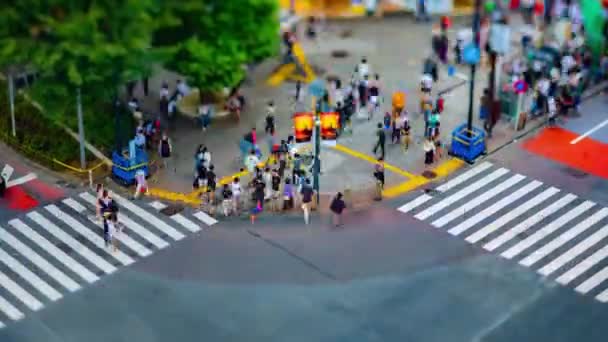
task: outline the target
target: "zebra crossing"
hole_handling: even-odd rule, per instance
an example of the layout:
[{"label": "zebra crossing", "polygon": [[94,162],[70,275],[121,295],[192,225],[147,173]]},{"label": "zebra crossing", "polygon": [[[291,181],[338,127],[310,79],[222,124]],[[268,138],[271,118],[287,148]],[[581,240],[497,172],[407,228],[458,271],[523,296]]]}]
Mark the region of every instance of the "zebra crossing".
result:
[{"label": "zebra crossing", "polygon": [[103,225],[95,217],[96,198],[92,193],[84,192],[38,209],[0,225],[0,329],[5,327],[9,322],[24,319],[29,313],[41,310],[47,305],[100,280],[104,276],[114,273],[121,267],[130,265],[184,238],[219,222],[204,212],[180,213],[165,217],[156,213],[166,207],[163,203],[153,202],[146,205],[137,204],[116,194],[111,195],[119,206],[119,225],[123,228],[115,237],[118,241],[118,249],[114,251],[106,247],[103,238]]},{"label": "zebra crossing", "polygon": [[434,194],[424,193],[412,199],[397,209],[448,233],[462,238],[470,243],[535,270],[540,275],[551,278],[559,284],[573,288],[578,293],[591,296],[603,303],[608,302],[608,209],[591,201],[580,198],[576,194],[566,193],[557,188],[487,162],[483,162],[437,187]]}]

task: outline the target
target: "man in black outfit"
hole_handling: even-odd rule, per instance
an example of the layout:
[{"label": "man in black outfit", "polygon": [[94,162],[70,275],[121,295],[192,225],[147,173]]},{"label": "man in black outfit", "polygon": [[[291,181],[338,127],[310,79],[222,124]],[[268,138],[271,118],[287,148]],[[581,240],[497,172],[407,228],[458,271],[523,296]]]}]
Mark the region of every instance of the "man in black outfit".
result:
[{"label": "man in black outfit", "polygon": [[379,148],[381,151],[381,158],[384,159],[385,155],[385,151],[386,135],[381,123],[379,123],[378,122],[376,136],[377,134],[377,141],[374,147],[373,151],[375,154]]}]

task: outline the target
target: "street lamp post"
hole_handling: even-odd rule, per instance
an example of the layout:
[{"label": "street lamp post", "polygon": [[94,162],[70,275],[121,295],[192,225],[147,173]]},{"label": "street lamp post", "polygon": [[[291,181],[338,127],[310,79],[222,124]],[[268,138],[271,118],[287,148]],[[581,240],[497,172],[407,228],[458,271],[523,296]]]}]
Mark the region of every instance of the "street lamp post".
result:
[{"label": "street lamp post", "polygon": [[[474,95],[474,89],[476,69],[476,64],[472,63],[471,66],[471,71],[469,91],[469,103],[467,125],[467,134],[471,137],[473,133],[473,117]],[[473,35],[474,43],[478,50],[482,48],[479,46],[480,38],[480,20],[481,0],[475,0],[475,10],[473,22]]]}]

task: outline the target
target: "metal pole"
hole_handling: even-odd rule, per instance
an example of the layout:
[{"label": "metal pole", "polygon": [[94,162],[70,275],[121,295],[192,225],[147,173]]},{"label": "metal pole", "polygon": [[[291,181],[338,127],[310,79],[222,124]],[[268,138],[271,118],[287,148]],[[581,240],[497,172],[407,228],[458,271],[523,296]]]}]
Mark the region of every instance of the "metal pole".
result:
[{"label": "metal pole", "polygon": [[9,93],[10,109],[12,132],[13,137],[16,137],[16,124],[15,119],[14,98],[14,86],[13,77],[12,73],[9,73],[8,80]]},{"label": "metal pole", "polygon": [[[476,64],[471,64],[471,72],[469,92],[469,104],[467,126],[467,133],[470,138],[472,136],[473,120],[474,89],[475,76],[476,70]],[[480,17],[481,0],[475,0],[475,12],[473,22],[473,36],[476,48],[480,49],[479,45]]]},{"label": "metal pole", "polygon": [[77,90],[77,104],[78,126],[79,133],[80,151],[80,159],[81,169],[86,169],[85,148],[85,138],[84,131],[83,118],[81,98],[81,90],[79,87]]},{"label": "metal pole", "polygon": [[319,183],[320,165],[320,121],[319,114],[316,109],[317,104],[314,96],[313,98],[313,113],[315,122],[314,123],[315,127],[314,132],[314,143],[315,153],[313,169],[313,181],[314,189],[316,192],[317,207],[319,205],[320,196],[319,191],[320,187]]}]

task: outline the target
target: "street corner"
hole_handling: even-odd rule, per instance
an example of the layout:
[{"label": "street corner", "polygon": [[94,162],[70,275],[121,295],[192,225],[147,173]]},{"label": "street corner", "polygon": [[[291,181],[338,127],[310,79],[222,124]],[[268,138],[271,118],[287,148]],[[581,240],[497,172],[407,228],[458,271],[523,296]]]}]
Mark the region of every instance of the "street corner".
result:
[{"label": "street corner", "polygon": [[[366,154],[340,144],[337,144],[331,148],[333,148],[333,150],[341,152],[341,153],[349,156],[366,162],[374,166],[377,162],[377,157],[373,155]],[[386,170],[406,178],[410,179],[416,177],[414,174],[392,164],[385,162],[384,165]]]},{"label": "street corner", "polygon": [[387,198],[394,198],[407,193],[420,187],[428,183],[446,178],[446,177],[460,169],[466,163],[459,158],[451,158],[445,161],[444,161],[434,168],[423,172],[423,175],[417,175],[400,184],[388,188],[383,191],[383,196]]},{"label": "street corner", "polygon": [[524,142],[522,148],[534,154],[567,166],[601,178],[608,179],[608,144],[590,137],[588,133],[580,134],[561,127],[549,127],[543,129],[540,133]]},{"label": "street corner", "polygon": [[37,174],[30,169],[19,163],[14,161],[10,161],[2,166],[1,174],[5,182],[5,190],[3,195],[0,199],[0,211],[7,213],[28,211],[44,203],[48,203],[65,197],[65,191],[56,186],[40,180]]}]

